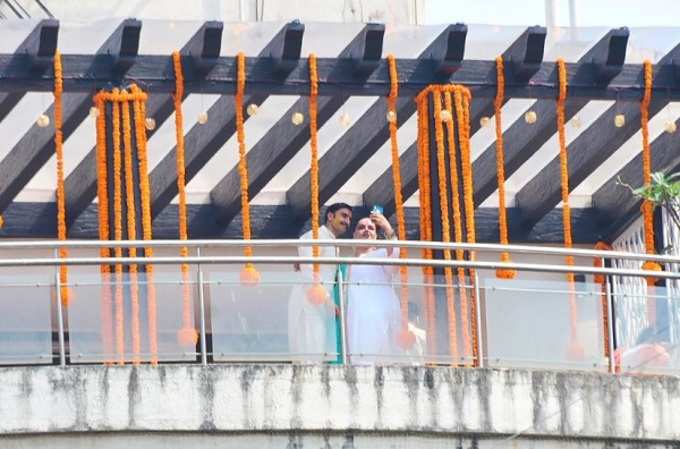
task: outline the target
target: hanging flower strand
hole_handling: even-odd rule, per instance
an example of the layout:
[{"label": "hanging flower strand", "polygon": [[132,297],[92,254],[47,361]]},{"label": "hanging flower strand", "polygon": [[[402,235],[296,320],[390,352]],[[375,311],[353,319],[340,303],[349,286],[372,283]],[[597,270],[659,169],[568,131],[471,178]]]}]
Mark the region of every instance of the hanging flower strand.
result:
[{"label": "hanging flower strand", "polygon": [[[243,107],[245,88],[245,55],[240,51],[237,56],[237,86],[235,100],[235,108],[239,161],[238,168],[240,180],[240,192],[242,216],[242,231],[244,240],[251,240],[251,226],[249,200],[248,185],[248,170],[246,154]],[[252,263],[247,263],[241,272],[240,276],[241,282],[247,285],[256,285],[260,279],[260,274]],[[244,248],[244,256],[251,257],[253,253],[250,245]]]},{"label": "hanging flower strand", "polygon": [[[57,239],[64,242],[67,238],[65,203],[64,172],[63,135],[62,129],[63,117],[63,105],[62,101],[63,89],[63,77],[61,55],[57,49],[54,58],[54,115],[56,164],[57,186],[56,196],[57,204]],[[68,270],[66,265],[59,266],[60,282],[60,294],[62,303],[67,306],[71,298],[71,293],[68,287]],[[62,246],[59,250],[59,258],[65,258],[68,256],[68,249]]]},{"label": "hanging flower strand", "polygon": [[[113,184],[114,190],[113,197],[114,203],[113,207],[114,211],[114,240],[119,241],[123,239],[122,227],[122,213],[121,172],[120,121],[120,99],[118,89],[113,89],[112,117],[113,165]],[[124,316],[125,318],[123,291],[123,265],[118,262],[115,266],[115,317],[116,351],[118,359],[118,364],[125,365],[125,335]],[[119,259],[123,256],[121,247],[114,248],[114,256]]]},{"label": "hanging flower strand", "polygon": [[[177,181],[179,201],[179,240],[188,240],[185,181],[185,154],[183,125],[182,102],[184,95],[184,81],[181,62],[181,56],[177,50],[172,55],[175,78],[175,92],[173,96],[175,111],[176,139],[176,155]],[[182,306],[182,324],[177,335],[179,343],[185,346],[195,346],[198,340],[198,335],[192,321],[191,286],[189,276],[189,265],[184,262],[181,266],[183,299]],[[188,257],[188,247],[184,246],[180,249],[180,257]]]},{"label": "hanging flower strand", "polygon": [[[497,85],[497,93],[494,102],[495,128],[496,134],[496,166],[498,189],[499,209],[499,239],[501,244],[508,245],[508,233],[506,207],[504,163],[504,152],[503,135],[501,113],[504,97],[505,82],[504,75],[504,62],[502,56],[497,56],[496,61]],[[496,270],[496,277],[503,279],[513,279],[516,275],[516,271],[508,268],[504,268]],[[508,252],[504,250],[501,254],[501,262],[510,262],[510,256]]]},{"label": "hanging flower strand", "polygon": [[[645,60],[643,65],[644,77],[644,94],[640,104],[643,166],[643,182],[645,186],[649,186],[651,182],[651,150],[649,142],[649,131],[648,127],[649,117],[649,106],[651,99],[651,91],[653,80],[653,75],[652,64],[649,60]],[[644,225],[645,249],[647,254],[651,255],[655,254],[654,222],[653,205],[649,200],[643,200],[642,209]],[[646,261],[642,266],[642,270],[657,271],[661,271],[662,267],[659,263],[652,261]],[[647,282],[648,286],[653,286],[656,281],[655,277],[648,277]]]},{"label": "hanging flower strand", "polygon": [[[400,163],[397,136],[397,121],[396,104],[398,96],[398,77],[396,60],[393,54],[389,54],[387,58],[390,77],[390,92],[387,101],[388,113],[396,119],[389,121],[390,143],[391,149],[393,184],[395,203],[395,210],[397,218],[397,231],[399,240],[406,240],[405,217],[403,203]],[[400,299],[401,329],[398,335],[398,344],[403,348],[411,348],[415,342],[415,336],[408,328],[409,317],[408,310],[408,267],[400,266]],[[408,253],[406,248],[399,248],[399,258],[408,258]]]},{"label": "hanging flower strand", "polygon": [[[313,240],[318,240],[319,236],[319,181],[317,129],[317,108],[318,86],[317,59],[315,54],[311,53],[308,58],[310,83],[309,108],[311,162],[310,175],[310,180],[312,235]],[[321,284],[320,273],[320,265],[315,263],[313,266],[313,283],[307,291],[307,299],[313,304],[318,305],[322,304],[328,300],[328,293],[325,287]],[[313,257],[319,257],[320,253],[320,247],[315,244],[312,248]]]}]

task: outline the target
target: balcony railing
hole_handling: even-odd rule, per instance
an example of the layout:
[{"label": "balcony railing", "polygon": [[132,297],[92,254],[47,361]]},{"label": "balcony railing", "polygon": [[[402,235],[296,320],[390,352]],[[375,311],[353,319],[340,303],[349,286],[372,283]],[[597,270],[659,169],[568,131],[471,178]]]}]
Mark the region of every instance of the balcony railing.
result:
[{"label": "balcony railing", "polygon": [[[594,370],[598,371],[680,373],[680,295],[677,287],[680,273],[593,267],[592,259],[654,260],[669,267],[680,262],[678,257],[533,246],[384,241],[217,240],[195,241],[113,242],[82,241],[0,242],[0,323],[0,365],[73,364],[269,362],[444,365]],[[338,247],[342,253],[368,244],[389,248],[408,248],[410,257],[307,257],[258,254],[313,244]],[[307,264],[316,262],[323,266],[321,280],[329,296],[322,304],[312,304],[305,293],[315,283]],[[154,248],[156,257],[96,257],[100,247]],[[435,250],[466,250],[467,260],[431,260],[418,257],[424,248]],[[614,290],[606,279],[612,276],[626,277],[638,286],[653,275],[657,284],[642,289]],[[242,263],[254,262],[261,276],[256,286],[242,281],[240,273]],[[496,279],[495,268],[515,269],[519,275],[514,279]],[[500,251],[509,251],[514,259],[528,258],[530,262],[498,263]],[[255,257],[236,255],[245,244],[254,247]],[[61,285],[58,266],[69,266],[68,281]],[[73,256],[62,259],[55,256],[60,246],[67,246]],[[191,248],[189,257],[175,256],[182,245]],[[559,263],[565,255],[575,256],[577,265]],[[592,282],[592,274],[605,276],[605,282]],[[408,278],[400,277],[401,266],[407,267]],[[575,275],[573,283],[566,278],[567,272]],[[303,264],[301,271],[294,271],[294,264]]]}]

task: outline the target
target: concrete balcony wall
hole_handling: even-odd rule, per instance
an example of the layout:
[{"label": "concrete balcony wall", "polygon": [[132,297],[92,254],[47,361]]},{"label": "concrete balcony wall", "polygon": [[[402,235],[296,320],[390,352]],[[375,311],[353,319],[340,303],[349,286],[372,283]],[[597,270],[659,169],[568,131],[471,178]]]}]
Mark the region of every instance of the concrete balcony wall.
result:
[{"label": "concrete balcony wall", "polygon": [[[167,438],[180,438],[171,446],[194,447],[302,447],[337,447],[455,447],[492,447],[534,447],[536,440],[545,442],[535,447],[598,447],[615,441],[657,444],[680,440],[680,380],[673,377],[635,377],[573,372],[402,367],[361,367],[278,365],[230,365],[198,366],[168,365],[131,367],[75,366],[65,367],[21,367],[0,369],[0,447],[38,447],[48,434],[51,447],[81,447],[86,441],[99,441],[99,431],[105,447],[129,447],[121,443],[131,438],[146,442],[138,447],[164,447]],[[360,446],[355,438],[366,442]]]}]

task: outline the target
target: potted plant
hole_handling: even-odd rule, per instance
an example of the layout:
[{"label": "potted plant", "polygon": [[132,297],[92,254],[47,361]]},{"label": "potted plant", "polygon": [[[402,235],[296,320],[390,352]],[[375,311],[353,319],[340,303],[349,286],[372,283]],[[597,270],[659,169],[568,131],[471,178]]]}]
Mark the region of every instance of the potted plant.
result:
[{"label": "potted plant", "polygon": [[638,188],[634,188],[618,180],[619,183],[629,188],[635,196],[648,201],[656,207],[660,207],[664,208],[675,225],[680,228],[680,172],[672,174],[666,174],[662,172],[657,172],[652,174],[652,179],[650,184]]}]

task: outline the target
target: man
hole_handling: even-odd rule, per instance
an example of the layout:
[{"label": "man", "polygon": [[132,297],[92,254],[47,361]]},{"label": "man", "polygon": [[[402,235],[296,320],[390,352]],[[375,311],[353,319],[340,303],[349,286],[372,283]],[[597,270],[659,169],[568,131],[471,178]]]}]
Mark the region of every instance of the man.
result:
[{"label": "man", "polygon": [[[307,299],[307,291],[313,283],[313,264],[304,264],[294,267],[298,273],[298,281],[293,289],[289,303],[288,316],[288,328],[289,350],[294,357],[306,360],[323,361],[323,355],[337,352],[339,345],[335,322],[336,309],[334,288],[338,269],[338,265],[321,264],[319,274],[321,283],[328,293],[327,299],[324,304],[319,305],[313,304]],[[325,224],[319,228],[319,239],[325,240],[338,238],[348,230],[351,222],[352,207],[344,203],[336,203],[327,207],[325,215]],[[330,246],[320,246],[320,257],[333,257],[338,255],[338,248]],[[303,246],[298,248],[298,252],[301,257],[312,257],[312,246]],[[311,230],[301,236],[300,240],[312,240],[312,234]]]}]

